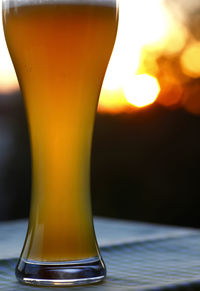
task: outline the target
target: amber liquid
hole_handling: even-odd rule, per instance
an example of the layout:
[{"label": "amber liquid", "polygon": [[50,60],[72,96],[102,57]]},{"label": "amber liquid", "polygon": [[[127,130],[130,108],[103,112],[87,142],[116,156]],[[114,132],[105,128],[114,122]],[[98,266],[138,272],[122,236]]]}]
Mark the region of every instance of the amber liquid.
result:
[{"label": "amber liquid", "polygon": [[96,256],[98,251],[93,228],[90,199],[90,161],[91,143],[94,120],[100,90],[105,72],[114,44],[117,27],[116,7],[97,4],[62,4],[24,5],[3,9],[4,30],[9,51],[13,61],[24,98],[30,130],[32,153],[32,197],[29,227],[22,255],[23,259],[42,261],[61,261],[82,259]]}]

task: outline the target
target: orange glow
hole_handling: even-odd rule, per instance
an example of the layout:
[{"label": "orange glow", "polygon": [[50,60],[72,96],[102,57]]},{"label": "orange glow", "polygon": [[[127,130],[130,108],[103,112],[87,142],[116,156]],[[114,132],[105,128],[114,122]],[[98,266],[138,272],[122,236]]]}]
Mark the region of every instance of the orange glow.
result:
[{"label": "orange glow", "polygon": [[161,82],[162,89],[157,101],[162,105],[169,107],[177,106],[181,102],[183,94],[183,89],[182,87],[175,79],[171,78],[164,78],[166,79],[162,80],[163,84]]},{"label": "orange glow", "polygon": [[182,68],[185,74],[193,78],[195,78],[200,77],[200,42],[193,42],[188,46],[181,57],[181,62]]},{"label": "orange glow", "polygon": [[[187,37],[187,31],[171,14],[164,5],[162,0],[152,0],[148,1],[144,0],[137,1],[127,0],[122,0],[120,4],[119,30],[113,55],[107,71],[100,99],[99,108],[100,111],[114,111],[119,110],[123,111],[127,109],[130,104],[138,107],[142,107],[153,103],[159,94],[160,87],[156,78],[159,68],[157,63],[157,59],[161,54],[172,55],[176,55],[184,48]],[[145,21],[141,21],[142,14]],[[137,77],[138,73],[144,77]]]},{"label": "orange glow", "polygon": [[200,85],[198,80],[194,80],[193,84],[187,88],[186,87],[183,103],[184,108],[189,112],[195,114],[200,114],[200,97],[199,99],[200,93]]},{"label": "orange glow", "polygon": [[170,25],[169,30],[166,36],[165,41],[164,53],[167,55],[175,55],[179,54],[184,47],[185,46],[188,35],[188,33],[184,26],[173,19],[170,20]]},{"label": "orange glow", "polygon": [[[18,84],[15,72],[14,71],[13,67],[7,48],[5,41],[3,32],[2,21],[1,16],[0,18],[0,92],[5,92],[15,90],[18,88]],[[2,8],[2,1],[0,1],[0,12]]]},{"label": "orange glow", "polygon": [[101,92],[100,98],[98,106],[98,111],[101,112],[117,113],[126,111],[127,107],[127,101],[124,95],[124,93],[122,89],[111,90],[105,89],[103,88]]},{"label": "orange glow", "polygon": [[5,69],[3,72],[0,72],[0,93],[9,92],[17,90],[19,86],[18,85],[17,79],[15,73],[10,73],[10,71]]},{"label": "orange glow", "polygon": [[165,13],[166,23],[166,27],[165,31],[158,41],[155,43],[148,45],[152,50],[156,52],[157,56],[157,58],[159,54],[170,55],[174,55],[179,54],[184,47],[187,39],[188,37],[188,32],[184,25],[183,24],[178,22],[166,8],[163,12],[164,15]]},{"label": "orange glow", "polygon": [[[192,85],[193,78],[200,78],[200,41],[196,41],[194,33],[198,34],[200,30],[197,26],[196,20],[190,17],[187,13],[193,10],[196,2],[199,8],[198,1],[182,1],[181,4],[177,1],[153,0],[141,0],[137,1],[129,0],[118,0],[120,8],[119,19],[118,33],[115,46],[105,78],[102,89],[98,109],[101,112],[108,112],[112,113],[129,111],[153,103],[157,97],[157,101],[162,105],[168,107],[175,108],[179,106],[183,106],[191,112],[195,111],[194,106],[197,101],[195,97],[185,99],[189,94],[189,89]],[[17,81],[7,50],[4,40],[2,27],[0,22],[0,92],[17,88]],[[147,79],[149,83],[148,95],[145,91]],[[190,25],[190,29],[186,26],[188,18]],[[137,75],[147,75],[138,79]],[[189,82],[188,89],[184,88]],[[193,27],[193,32],[191,31],[191,27]]]}]

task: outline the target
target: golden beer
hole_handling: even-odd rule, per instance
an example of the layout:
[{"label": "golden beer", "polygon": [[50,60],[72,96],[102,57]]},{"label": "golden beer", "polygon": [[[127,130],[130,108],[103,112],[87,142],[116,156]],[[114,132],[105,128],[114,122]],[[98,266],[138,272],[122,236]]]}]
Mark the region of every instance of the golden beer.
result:
[{"label": "golden beer", "polygon": [[[106,69],[114,44],[117,27],[117,15],[115,1],[86,1],[19,1],[9,1],[5,0],[3,8],[3,19],[5,35],[9,51],[16,71],[26,107],[30,131],[32,156],[32,195],[30,216],[28,230],[20,261],[23,266],[18,265],[18,273],[24,271],[26,264],[41,264],[39,265],[73,262],[97,258],[103,264],[100,257],[93,227],[90,198],[90,162],[91,144],[94,121],[99,94]],[[32,279],[26,283],[42,284],[38,279],[29,274]],[[67,284],[69,277],[62,284]],[[45,285],[51,285],[46,280]],[[25,282],[23,278],[18,279]]]}]

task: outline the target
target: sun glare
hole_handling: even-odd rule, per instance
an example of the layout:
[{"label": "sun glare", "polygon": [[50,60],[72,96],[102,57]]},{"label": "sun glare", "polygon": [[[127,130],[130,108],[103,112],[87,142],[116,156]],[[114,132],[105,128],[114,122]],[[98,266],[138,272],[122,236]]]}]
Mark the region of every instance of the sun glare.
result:
[{"label": "sun glare", "polygon": [[[200,78],[200,63],[199,59],[200,51],[200,42],[196,40],[186,26],[187,7],[181,5],[182,9],[179,9],[179,5],[172,1],[158,0],[118,0],[120,8],[118,32],[114,50],[108,67],[100,97],[98,109],[101,112],[110,112],[114,113],[123,112],[151,104],[157,99],[158,103],[164,106],[171,107],[179,104],[183,104],[182,100],[183,96],[183,85],[186,79]],[[3,34],[2,22],[0,17],[0,92],[8,91],[18,88],[18,84],[14,70],[8,53]],[[0,1],[0,11],[1,9],[1,0]]]},{"label": "sun glare", "polygon": [[[155,44],[162,43],[168,29],[168,16],[163,5],[163,0],[142,0],[138,1],[128,0],[122,0],[120,3],[119,26],[118,33],[114,50],[105,78],[100,98],[99,109],[101,111],[109,108],[113,111],[122,111],[126,108],[125,103],[129,102],[133,105],[141,107],[153,103],[158,94],[158,83],[153,77],[145,75],[138,77],[138,70],[141,75],[146,73],[145,68],[139,69],[142,56],[142,47],[148,44]],[[148,89],[153,91],[147,93],[144,88],[148,82]],[[145,85],[140,84],[145,81]],[[117,91],[116,98],[114,95]],[[136,87],[134,89],[132,84]]]},{"label": "sun glare", "polygon": [[157,79],[151,76],[146,74],[141,74],[143,75],[138,75],[134,76],[128,80],[126,85],[124,88],[125,95],[128,102],[138,107],[141,107],[152,104],[156,99],[160,91],[160,87],[158,82]]}]

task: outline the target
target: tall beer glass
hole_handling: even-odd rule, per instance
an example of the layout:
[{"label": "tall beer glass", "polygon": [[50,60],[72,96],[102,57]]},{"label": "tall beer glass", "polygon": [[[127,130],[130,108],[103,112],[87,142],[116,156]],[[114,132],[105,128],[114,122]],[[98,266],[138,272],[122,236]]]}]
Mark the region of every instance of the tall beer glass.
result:
[{"label": "tall beer glass", "polygon": [[115,0],[3,0],[3,18],[4,30],[8,48],[16,71],[26,107],[30,132],[32,156],[32,194],[29,224],[25,242],[16,270],[16,275],[19,281],[29,284],[42,285],[68,285],[93,283],[101,281],[105,276],[105,266],[101,257],[96,240],[93,225],[90,197],[90,160],[92,133],[98,98],[106,69],[114,44],[117,27],[117,9]]}]

